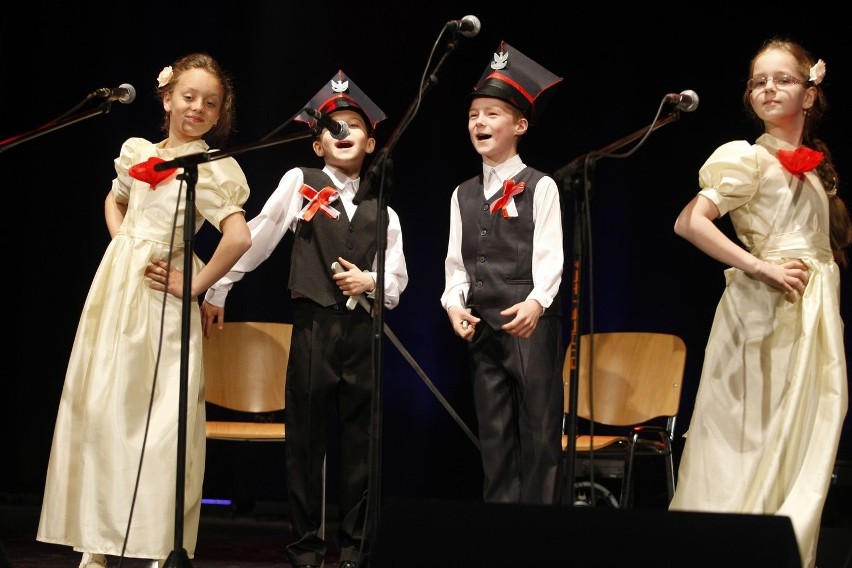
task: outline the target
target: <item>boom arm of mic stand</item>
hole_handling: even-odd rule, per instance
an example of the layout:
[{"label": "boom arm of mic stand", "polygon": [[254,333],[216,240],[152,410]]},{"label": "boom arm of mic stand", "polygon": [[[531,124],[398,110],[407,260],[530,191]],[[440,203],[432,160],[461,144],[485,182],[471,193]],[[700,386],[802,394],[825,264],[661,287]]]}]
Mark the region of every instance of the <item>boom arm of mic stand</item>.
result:
[{"label": "boom arm of mic stand", "polygon": [[577,157],[565,166],[554,172],[553,176],[556,181],[560,181],[564,179],[575,175],[580,163],[592,159],[596,160],[600,158],[609,157],[615,151],[637,139],[663,126],[679,119],[681,111],[675,110],[667,116],[654,122],[651,126],[643,128],[601,149]]},{"label": "boom arm of mic stand", "polygon": [[302,139],[311,138],[314,136],[312,132],[307,132],[286,137],[246,144],[238,146],[225,150],[213,150],[181,156],[169,161],[159,163],[154,166],[154,171],[160,171],[180,167],[185,168],[239,154],[249,151],[263,148]]},{"label": "boom arm of mic stand", "polygon": [[22,143],[40,136],[100,114],[107,114],[111,109],[111,103],[107,102],[95,109],[87,111],[78,115],[69,117],[63,120],[49,123],[31,131],[4,140],[0,140],[0,153],[10,148]]}]

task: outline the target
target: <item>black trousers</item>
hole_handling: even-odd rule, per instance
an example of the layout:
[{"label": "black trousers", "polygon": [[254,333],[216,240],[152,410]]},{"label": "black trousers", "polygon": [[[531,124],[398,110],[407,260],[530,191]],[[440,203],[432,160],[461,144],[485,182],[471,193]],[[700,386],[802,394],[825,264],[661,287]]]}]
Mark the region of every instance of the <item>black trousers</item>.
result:
[{"label": "black trousers", "polygon": [[370,466],[369,456],[372,386],[372,316],[358,305],[352,312],[341,305],[331,308],[324,308],[305,298],[294,301],[294,321],[285,391],[288,494],[292,524],[293,542],[286,548],[291,564],[321,564],[326,552],[326,543],[319,533],[322,516],[322,469],[327,450],[333,411],[337,411],[340,458],[338,501],[341,522],[339,529],[340,561],[359,561],[364,529],[364,518]]},{"label": "black trousers", "polygon": [[557,502],[564,398],[562,371],[563,359],[561,320],[557,317],[541,317],[531,338],[519,339],[482,323],[469,349],[473,381],[474,401],[477,418],[484,476],[483,496],[486,502],[501,503],[552,504]]}]

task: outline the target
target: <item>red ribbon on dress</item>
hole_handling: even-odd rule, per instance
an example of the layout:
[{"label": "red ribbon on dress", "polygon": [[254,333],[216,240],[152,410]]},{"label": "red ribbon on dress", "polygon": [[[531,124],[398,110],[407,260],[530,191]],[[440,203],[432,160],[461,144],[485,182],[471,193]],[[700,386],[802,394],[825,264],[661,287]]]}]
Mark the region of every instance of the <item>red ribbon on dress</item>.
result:
[{"label": "red ribbon on dress", "polygon": [[778,150],[777,157],[785,169],[797,176],[801,176],[817,167],[824,160],[824,153],[809,148],[805,146],[801,146],[792,151],[781,149]]},{"label": "red ribbon on dress", "polygon": [[338,198],[339,194],[336,188],[328,186],[318,192],[305,183],[299,190],[299,193],[310,200],[301,210],[298,217],[309,223],[319,209],[328,217],[336,220],[339,216],[341,212],[328,205]]},{"label": "red ribbon on dress", "polygon": [[498,209],[501,209],[504,218],[509,218],[510,216],[508,209],[508,205],[514,196],[523,192],[525,188],[525,181],[517,184],[511,179],[505,181],[503,185],[503,195],[491,205],[490,211],[493,215]]},{"label": "red ribbon on dress", "polygon": [[170,177],[178,168],[170,168],[160,171],[155,171],[154,166],[165,161],[158,157],[150,157],[147,161],[133,165],[128,172],[130,176],[140,181],[148,183],[151,189],[155,190],[158,184]]}]

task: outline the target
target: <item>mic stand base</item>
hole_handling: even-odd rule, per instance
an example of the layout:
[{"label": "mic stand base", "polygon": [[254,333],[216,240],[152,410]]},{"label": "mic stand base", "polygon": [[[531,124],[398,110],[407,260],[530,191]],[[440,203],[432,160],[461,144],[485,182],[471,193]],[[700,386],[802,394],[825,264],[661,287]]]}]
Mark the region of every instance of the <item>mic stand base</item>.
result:
[{"label": "mic stand base", "polygon": [[182,549],[173,550],[169,555],[163,568],[175,568],[192,567],[186,550],[181,548]]}]

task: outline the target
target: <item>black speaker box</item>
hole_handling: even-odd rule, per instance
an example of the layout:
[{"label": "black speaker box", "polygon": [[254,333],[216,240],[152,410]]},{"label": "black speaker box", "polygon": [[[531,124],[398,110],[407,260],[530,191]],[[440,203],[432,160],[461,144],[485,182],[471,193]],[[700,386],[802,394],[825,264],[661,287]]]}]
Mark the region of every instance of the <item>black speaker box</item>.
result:
[{"label": "black speaker box", "polygon": [[11,564],[7,557],[5,549],[1,541],[0,544],[0,568],[11,568]]},{"label": "black speaker box", "polygon": [[415,500],[388,497],[380,515],[371,568],[446,568],[619,567],[725,568],[744,567],[800,568],[801,564],[791,522],[787,517],[712,513],[672,512],[662,509],[614,509],[602,507],[536,506],[440,500]]}]

